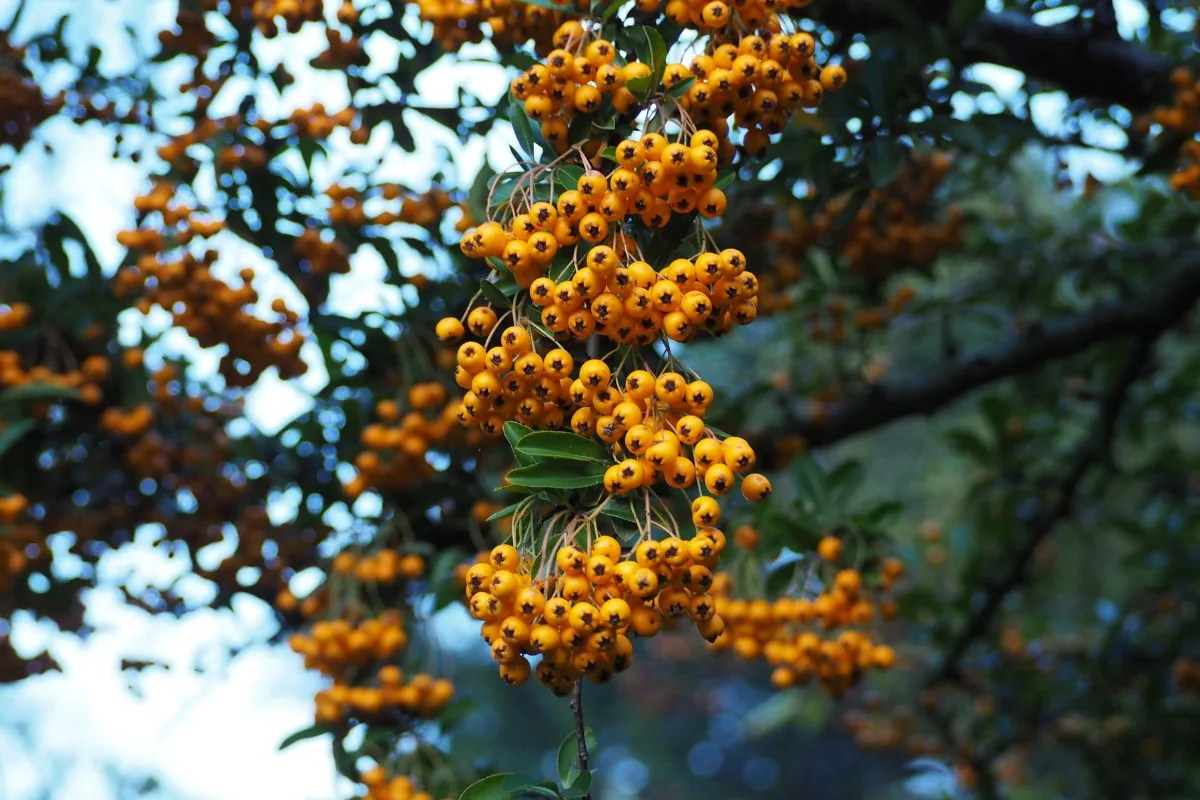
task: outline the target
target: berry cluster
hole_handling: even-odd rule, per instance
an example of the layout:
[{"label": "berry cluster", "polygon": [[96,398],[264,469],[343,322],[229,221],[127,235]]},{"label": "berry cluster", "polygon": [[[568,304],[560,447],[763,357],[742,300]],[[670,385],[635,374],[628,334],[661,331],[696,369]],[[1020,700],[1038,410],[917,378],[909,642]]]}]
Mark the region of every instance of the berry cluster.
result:
[{"label": "berry cluster", "polygon": [[[499,196],[497,182],[490,187],[487,219],[461,237],[460,251],[491,266],[495,279],[460,318],[446,317],[435,326],[441,342],[458,346],[454,381],[464,392],[457,414],[463,425],[513,439],[511,424],[547,431],[562,429],[602,444],[604,496],[534,523],[528,502],[516,506],[510,544],[501,545],[465,575],[466,596],[507,682],[520,684],[533,672],[525,656],[539,653],[538,680],[561,695],[583,676],[602,682],[629,664],[630,635],[653,635],[664,617],[691,615],[705,639],[715,640],[724,628],[708,591],[725,536],[714,528],[722,514],[717,499],[737,489],[752,503],[770,496],[770,481],[752,470],[757,457],[746,440],[711,429],[703,419],[715,395],[710,384],[672,357],[670,347],[704,333],[719,335],[757,318],[759,283],[741,250],[716,246],[703,220],[722,217],[728,206],[720,170],[738,157],[729,122],[744,129],[742,152],[759,155],[794,107],[817,105],[825,88],[838,89],[846,80],[841,67],[818,68],[809,34],[741,35],[734,44],[714,38],[690,64],[654,64],[628,57],[590,21],[562,23],[549,42],[555,48],[511,82],[510,93],[549,146],[548,163],[532,165]],[[600,536],[595,520],[614,499],[642,497],[646,513],[629,518],[639,530],[627,552],[615,536]],[[673,2],[667,11],[711,30],[725,27],[732,17],[764,23],[770,15],[759,7],[732,10],[718,2],[696,8]],[[643,254],[657,230],[687,224],[695,231],[694,249],[655,259]],[[655,516],[657,488],[687,493],[697,534],[685,541],[666,506]],[[641,107],[655,110],[616,143],[590,121],[607,113],[630,121]],[[660,543],[651,536],[656,524],[670,537]],[[507,310],[499,314],[496,293],[505,294]]]},{"label": "berry cluster", "polygon": [[[535,43],[547,42],[557,27],[562,24],[563,14],[532,4],[523,3],[516,0],[416,0],[421,20],[432,24],[434,38],[444,52],[457,53],[465,43],[479,44],[487,38],[502,51],[531,40]],[[566,8],[572,4],[570,0],[558,4]]]},{"label": "berry cluster", "polygon": [[523,684],[533,671],[526,656],[541,655],[535,674],[539,682],[556,694],[565,696],[580,677],[601,684],[629,667],[634,654],[630,635],[645,638],[657,635],[666,618],[690,617],[702,637],[711,641],[721,634],[725,626],[708,591],[713,584],[713,571],[725,546],[725,534],[712,527],[699,529],[690,541],[673,536],[661,541],[646,539],[627,551],[613,536],[597,536],[586,550],[569,543],[558,547],[536,575],[530,572],[531,564],[511,545],[499,545],[464,574],[469,613],[484,623],[481,632],[507,684]]},{"label": "berry cluster", "polygon": [[115,291],[121,297],[140,294],[136,306],[145,314],[155,305],[171,312],[177,325],[187,331],[203,348],[225,343],[229,349],[222,358],[220,370],[229,386],[251,386],[266,368],[274,366],[285,380],[305,374],[308,366],[299,356],[305,340],[297,328],[299,316],[280,299],[273,301],[272,310],[279,318],[270,322],[256,315],[251,307],[260,299],[252,285],[254,270],[246,267],[238,273],[243,285],[235,288],[212,273],[219,252],[210,249],[198,257],[186,251],[171,260],[143,238],[134,243],[125,235],[120,243],[130,247],[140,246],[147,251],[134,266],[125,267],[118,275]]},{"label": "berry cluster", "polygon": [[459,402],[448,401],[445,386],[436,382],[422,382],[410,387],[406,399],[407,412],[402,414],[400,404],[392,400],[382,400],[376,404],[375,413],[378,421],[364,426],[359,439],[364,448],[354,459],[357,474],[342,486],[347,496],[354,500],[367,488],[394,489],[416,486],[436,473],[425,457],[431,448],[443,449],[456,444],[478,447],[484,438],[479,431],[463,432],[458,422]]},{"label": "berry cluster", "polygon": [[[805,31],[790,35],[775,33],[766,38],[756,35],[741,36],[737,41],[710,45],[710,52],[697,56],[688,64],[669,64],[664,74],[664,84],[670,89],[686,81],[692,81],[680,100],[681,109],[695,125],[711,128],[719,134],[727,151],[732,151],[732,145],[725,144],[730,116],[736,126],[747,131],[741,147],[751,156],[761,156],[770,144],[770,135],[782,132],[791,114],[798,109],[814,109],[820,105],[825,91],[841,90],[848,77],[843,67],[836,65],[819,66],[816,60],[814,38]],[[719,0],[713,0],[704,9],[725,5]]]},{"label": "berry cluster", "polygon": [[[388,771],[381,766],[377,765],[362,773],[358,779],[367,787],[366,793],[362,796],[362,800],[434,800],[434,796],[427,792],[419,790],[417,783],[410,777],[406,775],[396,775],[388,776]],[[442,800],[453,800],[448,797]]]},{"label": "berry cluster", "polygon": [[[711,591],[717,602],[717,612],[727,623],[726,632],[709,646],[716,651],[731,651],[742,660],[761,658],[774,668],[771,679],[776,688],[783,689],[815,679],[829,692],[837,697],[859,681],[866,669],[891,669],[897,658],[891,646],[876,643],[864,628],[874,620],[877,609],[884,617],[895,615],[895,605],[889,601],[874,602],[858,569],[842,569],[810,597],[791,597],[788,593],[773,600],[758,598],[743,599],[732,596],[736,588],[729,572],[717,574]],[[877,591],[889,590],[904,570],[898,559],[887,559],[881,564]],[[842,556],[842,541],[830,535],[819,542],[818,553],[825,562],[837,562]],[[739,530],[737,539],[744,544],[752,544],[750,535]]]},{"label": "berry cluster", "polygon": [[1194,137],[1200,130],[1200,83],[1188,67],[1178,67],[1171,73],[1171,83],[1176,91],[1171,105],[1155,109],[1149,119],[1139,120],[1143,129],[1148,129],[1151,122],[1161,127],[1164,131],[1184,138],[1180,152],[1181,166],[1170,179],[1172,188],[1187,195],[1191,200],[1200,199],[1200,141]]},{"label": "berry cluster", "polygon": [[[304,657],[305,668],[316,670],[333,680],[331,685],[319,691],[315,698],[317,723],[340,723],[350,719],[373,719],[394,711],[415,718],[431,718],[454,696],[453,683],[421,672],[407,678],[398,663],[409,641],[401,612],[393,607],[374,617],[361,618],[361,606],[334,596],[332,610],[340,612],[332,619],[315,621],[308,633],[293,633],[288,642],[291,649]],[[425,563],[418,554],[401,554],[390,547],[365,556],[343,551],[335,558],[331,569],[336,578],[351,579],[357,584],[390,584],[422,578]],[[287,591],[276,598],[282,610],[320,613],[331,603],[331,595],[327,589],[300,602]],[[317,598],[305,607],[310,598]]]}]

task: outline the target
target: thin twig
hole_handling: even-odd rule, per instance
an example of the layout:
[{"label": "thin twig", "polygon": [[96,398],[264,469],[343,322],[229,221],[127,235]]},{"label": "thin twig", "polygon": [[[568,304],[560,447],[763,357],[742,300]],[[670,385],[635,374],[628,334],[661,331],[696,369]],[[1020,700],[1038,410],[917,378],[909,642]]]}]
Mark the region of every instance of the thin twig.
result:
[{"label": "thin twig", "polygon": [[[574,717],[577,746],[579,768],[582,773],[588,771],[589,756],[587,748],[585,729],[583,719],[582,692],[583,678],[576,680],[573,688],[571,700],[571,707]],[[583,800],[591,800],[590,792],[585,794]]]}]

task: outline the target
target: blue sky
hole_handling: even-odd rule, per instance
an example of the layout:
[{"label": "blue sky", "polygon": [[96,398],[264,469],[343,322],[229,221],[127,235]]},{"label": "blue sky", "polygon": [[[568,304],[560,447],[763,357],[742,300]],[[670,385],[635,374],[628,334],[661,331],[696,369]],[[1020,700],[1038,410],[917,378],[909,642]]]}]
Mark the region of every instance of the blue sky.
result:
[{"label": "blue sky", "polygon": [[[258,645],[274,628],[269,608],[252,598],[239,598],[232,611],[199,611],[181,620],[157,619],[123,605],[117,592],[102,588],[88,595],[88,623],[98,631],[84,642],[21,618],[14,622],[14,641],[21,650],[49,646],[65,668],[63,674],[40,677],[0,691],[4,719],[27,727],[28,742],[15,740],[0,726],[0,799],[30,800],[49,788],[51,800],[107,800],[113,796],[102,769],[108,764],[132,774],[153,774],[165,787],[158,796],[183,800],[236,800],[266,797],[323,800],[336,796],[336,777],[323,740],[311,740],[278,754],[277,742],[311,720],[311,697],[319,683],[290,651]],[[113,270],[123,255],[115,234],[133,223],[132,199],[147,186],[155,158],[138,165],[113,160],[109,133],[53,121],[38,136],[55,147],[50,155],[37,146],[27,147],[4,178],[3,221],[14,230],[34,228],[58,209],[72,216],[90,236],[102,262]],[[71,10],[75,21],[66,31],[68,42],[82,53],[90,43],[124,42],[123,25],[132,24],[143,51],[153,50],[157,30],[175,17],[173,0],[119,0],[94,4],[90,14],[73,0],[33,0],[25,13],[17,42]],[[464,147],[438,127],[412,119],[419,152],[406,155],[377,137],[366,149],[366,158],[384,156],[379,178],[422,188],[438,165],[440,145],[454,153],[456,171],[466,184],[486,155],[497,169],[512,163],[503,131]],[[307,62],[324,44],[322,33],[311,28],[282,47],[265,49],[264,61],[281,60],[299,80],[283,95],[259,92],[263,113],[281,115],[319,99],[333,110],[346,104],[345,90],[334,77],[308,69]],[[306,407],[307,395],[327,379],[318,353],[311,349],[309,374],[289,385],[267,375],[249,395],[246,414],[260,428],[273,431]],[[377,256],[364,252],[354,258],[352,273],[334,279],[330,305],[342,313],[400,310],[404,298],[381,281],[385,271]],[[129,546],[102,561],[102,575],[137,586],[166,583],[188,567],[153,547],[158,535],[148,528]],[[428,102],[453,98],[460,83],[494,101],[508,84],[500,69],[479,63],[429,71],[418,84]],[[255,266],[263,305],[282,295],[294,309],[305,306],[298,292],[251,248],[230,236],[221,242],[221,268],[231,275],[245,265]],[[184,353],[196,362],[195,378],[212,376],[221,351],[201,352],[185,335],[166,335],[159,349]],[[984,104],[1001,104],[1021,90],[1019,74],[984,66],[976,74],[998,89]],[[334,180],[357,157],[342,136],[334,136],[331,158],[315,170],[318,184]],[[1033,102],[1038,124],[1049,133],[1060,125],[1066,97],[1046,94]],[[172,666],[133,677],[141,692],[132,694],[119,667],[122,657],[153,659]],[[1123,169],[1109,158],[1079,153],[1072,168],[1113,176]],[[121,72],[137,57],[129,46],[105,46],[101,69]],[[1133,0],[1118,0],[1118,16],[1125,31],[1142,23],[1146,11]],[[396,63],[396,49],[374,40],[369,48],[375,70]],[[158,76],[167,95],[182,72],[167,68]],[[1104,143],[1120,143],[1121,132],[1101,129],[1088,133]],[[52,87],[70,81],[69,71],[57,70],[44,77]],[[135,338],[142,319],[130,312],[124,334]],[[0,0],[0,21],[11,18],[16,0]],[[207,593],[203,580],[189,583],[198,601]],[[222,655],[230,645],[248,648],[231,661]],[[167,316],[160,312],[143,323],[161,329]],[[464,631],[464,617],[446,619],[447,627]],[[442,642],[474,641],[447,631]],[[60,553],[69,541],[60,535],[51,542]],[[421,264],[408,258],[403,269],[415,272]],[[219,103],[235,107],[237,96],[222,97]]]}]

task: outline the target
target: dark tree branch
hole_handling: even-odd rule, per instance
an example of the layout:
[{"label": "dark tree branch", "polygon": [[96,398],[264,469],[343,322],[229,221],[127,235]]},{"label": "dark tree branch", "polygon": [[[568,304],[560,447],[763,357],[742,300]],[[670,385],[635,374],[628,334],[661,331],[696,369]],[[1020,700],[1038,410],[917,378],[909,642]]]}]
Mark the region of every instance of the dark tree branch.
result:
[{"label": "dark tree branch", "polygon": [[[795,420],[787,429],[804,437],[810,447],[826,446],[907,416],[932,414],[970,392],[998,380],[1030,372],[1051,361],[1075,355],[1101,343],[1129,336],[1155,336],[1178,322],[1200,299],[1200,259],[1194,259],[1163,278],[1155,289],[1128,300],[1101,305],[1079,315],[1046,323],[1021,335],[1005,347],[976,354],[924,380],[898,384],[881,384],[834,406],[823,420]],[[763,442],[764,457],[770,461],[771,442]]]},{"label": "dark tree branch", "polygon": [[[574,718],[579,768],[582,773],[588,771],[589,757],[586,740],[586,733],[583,719],[582,692],[583,678],[575,682],[573,689],[570,703]],[[584,796],[583,800],[591,800],[590,792]]]},{"label": "dark tree branch", "polygon": [[[1041,25],[1018,12],[984,13],[980,15],[964,36],[961,55],[966,63],[994,63],[1020,71],[1033,78],[1056,84],[1072,96],[1117,103],[1135,111],[1145,108],[1170,95],[1169,75],[1176,63],[1170,58],[1119,38],[1106,29],[1092,30],[1073,21],[1055,25]],[[838,30],[861,33],[904,25],[890,4],[872,0],[845,0],[826,5],[819,19]],[[928,24],[944,23],[953,4],[950,0],[911,0],[902,6]]]},{"label": "dark tree branch", "polygon": [[1078,451],[1056,492],[1053,503],[1036,514],[1027,527],[1025,537],[1002,578],[986,589],[983,602],[969,618],[961,632],[952,641],[933,680],[952,680],[958,677],[959,663],[973,642],[986,634],[1005,598],[1023,582],[1036,550],[1058,523],[1069,515],[1080,486],[1088,471],[1098,462],[1105,460],[1109,452],[1119,418],[1131,388],[1150,360],[1154,345],[1163,328],[1141,335],[1129,356],[1121,374],[1102,403],[1094,432]]}]

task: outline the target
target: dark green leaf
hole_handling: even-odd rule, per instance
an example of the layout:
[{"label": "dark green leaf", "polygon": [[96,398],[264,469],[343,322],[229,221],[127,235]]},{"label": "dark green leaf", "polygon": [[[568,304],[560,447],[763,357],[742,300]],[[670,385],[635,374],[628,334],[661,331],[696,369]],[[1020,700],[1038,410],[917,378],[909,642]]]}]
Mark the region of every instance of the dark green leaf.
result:
[{"label": "dark green leaf", "polygon": [[521,70],[525,70],[538,64],[542,63],[539,59],[524,50],[515,49],[504,55],[504,62]]},{"label": "dark green leaf", "polygon": [[949,29],[955,33],[965,31],[971,25],[986,8],[987,4],[986,0],[954,0],[951,7],[949,17]]},{"label": "dark green leaf", "polygon": [[508,483],[514,486],[535,489],[579,489],[599,485],[603,482],[605,468],[603,464],[594,462],[584,463],[555,459],[538,462],[530,466],[520,467],[509,471],[506,476]]},{"label": "dark green leaf", "polygon": [[578,758],[577,743],[575,733],[571,731],[562,741],[558,750],[557,763],[560,783],[567,785],[571,779],[573,767],[577,772]]},{"label": "dark green leaf", "polygon": [[791,471],[798,487],[803,495],[814,504],[815,508],[819,511],[827,510],[830,505],[829,493],[824,474],[820,467],[810,455],[802,454],[795,458]]},{"label": "dark green leaf", "polygon": [[16,421],[10,422],[0,431],[0,458],[12,447],[35,427],[35,421],[31,419],[21,419]]},{"label": "dark green leaf", "polygon": [[629,31],[629,35],[634,47],[638,60],[651,67],[652,73],[652,84],[657,85],[660,81],[666,66],[667,45],[658,30],[649,26],[640,26]]},{"label": "dark green leaf", "polygon": [[601,22],[603,23],[609,21],[623,6],[627,5],[627,0],[610,0],[609,4],[605,9],[601,16]]},{"label": "dark green leaf", "polygon": [[531,124],[522,104],[515,102],[509,104],[509,120],[512,126],[519,146],[525,159],[530,161],[534,160],[534,136]]},{"label": "dark green leaf", "polygon": [[345,749],[345,745],[341,739],[335,736],[333,740],[333,745],[332,750],[335,766],[340,774],[352,781],[357,782],[360,776],[357,764],[357,759]]},{"label": "dark green leaf", "polygon": [[480,284],[480,289],[485,299],[488,303],[494,307],[503,308],[511,308],[512,302],[495,282],[483,279]]},{"label": "dark green leaf", "polygon": [[592,775],[590,771],[583,771],[572,781],[570,785],[565,787],[561,797],[568,798],[581,798],[587,796],[590,790],[592,783]]},{"label": "dark green leaf", "polygon": [[477,708],[477,704],[472,700],[465,698],[460,698],[451,701],[441,708],[434,720],[443,733],[451,730],[461,721],[469,717]]},{"label": "dark green leaf", "polygon": [[[557,761],[560,782],[565,786],[571,785],[578,775],[582,774],[578,767],[578,746],[575,732],[571,732],[562,741],[558,750]],[[589,753],[595,753],[598,745],[596,737],[591,728],[585,728],[584,733],[585,744]]]},{"label": "dark green leaf", "polygon": [[591,462],[599,462],[605,460],[607,454],[605,448],[593,440],[566,431],[536,431],[523,436],[516,447],[521,452],[534,458],[555,458]]},{"label": "dark green leaf", "polygon": [[504,424],[503,429],[504,435],[509,444],[512,449],[517,462],[521,466],[529,466],[535,463],[535,459],[520,452],[517,449],[520,439],[532,432],[532,429],[513,421],[509,421]]},{"label": "dark green leaf", "polygon": [[81,396],[78,389],[62,387],[46,383],[36,383],[15,387],[0,393],[0,404],[36,400],[76,400]]},{"label": "dark green leaf", "polygon": [[335,733],[334,727],[326,724],[319,724],[295,732],[284,739],[277,749],[281,751],[298,742],[328,734]]},{"label": "dark green leaf", "polygon": [[718,179],[714,182],[714,187],[723,190],[734,182],[737,177],[737,170],[735,169],[719,175]]},{"label": "dark green leaf", "polygon": [[485,521],[487,522],[491,522],[505,518],[514,514],[517,509],[520,505],[520,501],[501,509],[490,515]]},{"label": "dark green leaf", "polygon": [[681,98],[691,87],[695,82],[696,78],[693,75],[679,82],[666,91],[667,94],[676,98]]},{"label": "dark green leaf", "polygon": [[472,218],[476,220],[483,220],[488,219],[487,197],[491,188],[491,182],[497,176],[485,159],[468,193],[466,204]]},{"label": "dark green leaf", "polygon": [[836,492],[843,497],[848,496],[861,487],[866,476],[865,469],[860,462],[854,459],[849,459],[840,463],[827,474],[827,484],[831,490]]},{"label": "dark green leaf", "polygon": [[892,181],[902,165],[905,153],[903,146],[893,138],[875,138],[865,144],[865,162],[872,181],[877,187],[886,185]]},{"label": "dark green leaf", "polygon": [[601,514],[632,523],[637,524],[638,518],[630,506],[626,506],[618,505],[616,500],[610,502],[602,509]]},{"label": "dark green leaf", "polygon": [[649,96],[652,85],[652,76],[639,76],[626,81],[625,86],[640,102],[644,103]]},{"label": "dark green leaf", "polygon": [[976,152],[986,152],[987,144],[977,125],[972,121],[963,120],[950,117],[934,116],[919,127],[925,131],[936,136],[944,136],[960,146]]},{"label": "dark green leaf", "polygon": [[436,587],[433,594],[434,598],[434,610],[438,611],[449,606],[450,604],[463,597],[463,588],[454,579],[446,579],[436,584]]},{"label": "dark green leaf", "polygon": [[584,174],[584,170],[581,166],[575,165],[566,165],[555,169],[555,179],[559,186],[566,190],[577,190],[579,179]]},{"label": "dark green leaf", "polygon": [[980,433],[966,428],[960,427],[947,431],[944,436],[951,448],[956,452],[976,462],[985,463],[991,460],[994,456],[992,447]]},{"label": "dark green leaf", "polygon": [[502,787],[505,791],[514,792],[521,792],[543,796],[557,797],[557,792],[550,790],[548,795],[543,794],[547,789],[544,782],[532,775],[521,773],[508,774],[502,783]]},{"label": "dark green leaf", "polygon": [[866,510],[854,516],[855,526],[865,530],[882,532],[897,522],[904,510],[904,505],[897,501],[879,501],[869,506]]}]

